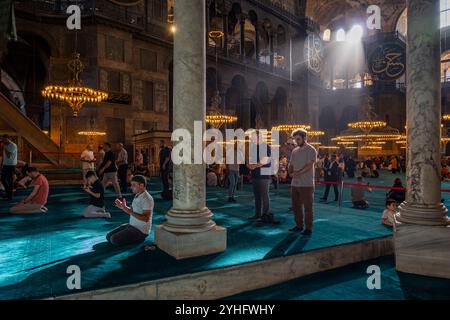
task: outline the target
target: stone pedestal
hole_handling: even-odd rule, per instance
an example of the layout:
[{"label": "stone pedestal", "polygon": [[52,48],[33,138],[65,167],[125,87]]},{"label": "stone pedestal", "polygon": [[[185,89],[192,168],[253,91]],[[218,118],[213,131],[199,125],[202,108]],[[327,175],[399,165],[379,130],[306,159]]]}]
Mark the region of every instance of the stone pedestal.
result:
[{"label": "stone pedestal", "polygon": [[208,231],[199,233],[175,233],[168,231],[162,226],[157,226],[155,229],[155,236],[158,240],[158,247],[170,255],[176,258],[177,260],[199,256],[203,256],[225,251],[227,242],[227,232],[225,228],[217,226]]},{"label": "stone pedestal", "polygon": [[394,236],[395,246],[396,267],[398,271],[435,277],[450,278],[450,252],[449,248],[450,240],[450,226],[427,226],[397,223]]},{"label": "stone pedestal", "polygon": [[407,135],[408,139],[407,162],[407,193],[406,200],[400,207],[400,213],[396,216],[395,237],[395,246],[396,264],[399,271],[437,277],[450,277],[450,252],[449,248],[450,232],[448,217],[448,211],[441,201],[440,157],[441,123],[440,42],[440,5],[438,0],[408,0],[407,71]]},{"label": "stone pedestal", "polygon": [[[173,206],[166,215],[167,222],[155,228],[155,243],[159,248],[178,259],[211,254],[224,251],[226,247],[226,230],[217,226],[213,219],[213,214],[206,206],[206,167],[204,163],[193,164],[187,163],[178,164],[174,160],[173,179]],[[191,145],[192,163],[195,163],[194,158],[204,149],[205,143],[200,146],[194,145],[195,122],[203,123],[203,131],[206,112],[206,83],[205,0],[191,0],[187,1],[177,1],[175,5],[175,19],[176,31],[174,39],[174,129],[182,129],[189,132],[191,136]]]}]

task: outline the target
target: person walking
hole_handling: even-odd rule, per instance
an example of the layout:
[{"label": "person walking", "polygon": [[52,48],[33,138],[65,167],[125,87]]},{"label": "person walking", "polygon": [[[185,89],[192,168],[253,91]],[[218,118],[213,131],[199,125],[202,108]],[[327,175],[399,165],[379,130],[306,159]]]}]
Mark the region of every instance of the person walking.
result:
[{"label": "person walking", "polygon": [[242,153],[239,149],[235,143],[234,152],[234,154],[233,163],[227,164],[228,178],[229,185],[228,186],[228,202],[236,202],[235,195],[236,190],[239,182],[240,176],[239,169],[240,171],[240,163],[244,162],[244,157]]},{"label": "person walking", "polygon": [[[297,144],[297,148],[292,151],[289,167],[289,173],[292,177],[291,187],[292,201],[292,206],[295,216],[296,226],[288,231],[295,232],[303,232],[302,235],[311,235],[313,230],[313,207],[315,183],[315,164],[317,160],[317,152],[315,148],[307,142],[307,131],[303,129],[300,129],[293,132],[292,136],[295,140]],[[305,224],[306,226],[304,231]]]},{"label": "person walking", "polygon": [[92,144],[88,144],[85,149],[82,153],[80,157],[80,160],[82,164],[82,168],[83,182],[85,189],[87,185],[87,181],[86,177],[87,173],[94,170],[95,163],[96,161],[93,150],[93,146]]},{"label": "person walking", "polygon": [[105,151],[105,156],[102,164],[99,169],[99,176],[103,176],[102,183],[105,189],[108,185],[111,182],[115,190],[117,196],[120,200],[122,198],[122,194],[120,188],[117,177],[117,167],[115,161],[114,153],[112,152],[112,148],[110,143],[106,142],[103,146]]},{"label": "person walking", "polygon": [[128,175],[127,177],[128,171],[128,154],[124,147],[122,143],[118,143],[116,146],[117,150],[118,153],[116,162],[118,169],[118,176],[120,185],[120,189],[122,194],[127,193],[128,183]]}]

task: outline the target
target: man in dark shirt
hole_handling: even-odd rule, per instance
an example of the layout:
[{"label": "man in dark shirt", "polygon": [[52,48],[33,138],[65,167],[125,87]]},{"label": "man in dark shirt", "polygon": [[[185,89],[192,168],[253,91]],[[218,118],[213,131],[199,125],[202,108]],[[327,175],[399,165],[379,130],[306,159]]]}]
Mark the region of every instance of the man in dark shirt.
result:
[{"label": "man in dark shirt", "polygon": [[325,193],[323,198],[320,199],[323,201],[327,201],[331,186],[333,186],[334,191],[335,195],[335,202],[339,201],[339,195],[337,183],[339,179],[339,165],[337,161],[337,157],[334,153],[331,158],[331,161],[325,164],[324,165],[324,173],[325,177],[326,187]]},{"label": "man in dark shirt", "polygon": [[83,216],[86,218],[111,218],[110,213],[106,212],[105,209],[104,192],[104,188],[102,184],[93,171],[88,171],[85,177],[88,185],[84,189],[86,193],[90,195],[89,205],[83,212]]},{"label": "man in dark shirt", "polygon": [[[271,151],[270,146],[261,141],[259,134],[256,135],[257,155],[256,164],[248,164],[247,167],[251,171],[253,190],[255,201],[255,215],[249,218],[249,220],[256,221],[260,221],[266,223],[279,224],[279,221],[276,221],[270,207],[270,202],[269,191],[272,175],[265,173],[266,169],[261,173],[261,168],[271,168]],[[260,150],[267,150],[267,153],[265,157],[260,157]]]},{"label": "man in dark shirt", "polygon": [[169,175],[172,168],[171,157],[171,153],[172,151],[170,147],[166,146],[164,140],[160,140],[160,151],[159,155],[160,165],[160,172],[163,186],[162,197],[163,199],[168,200],[172,199],[172,193],[170,189]]},{"label": "man in dark shirt", "polygon": [[122,194],[119,186],[117,174],[117,167],[115,163],[115,157],[110,143],[106,142],[103,146],[104,146],[105,154],[103,162],[100,167],[98,172],[99,176],[103,175],[102,183],[105,190],[110,182],[112,183],[117,196],[120,200],[122,198]]}]

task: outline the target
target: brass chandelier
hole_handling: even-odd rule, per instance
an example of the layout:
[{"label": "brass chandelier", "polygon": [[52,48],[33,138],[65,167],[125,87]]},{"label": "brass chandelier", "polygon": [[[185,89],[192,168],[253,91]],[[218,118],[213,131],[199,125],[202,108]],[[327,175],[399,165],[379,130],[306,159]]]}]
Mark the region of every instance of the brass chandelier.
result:
[{"label": "brass chandelier", "polygon": [[72,78],[69,82],[67,86],[57,85],[50,85],[44,88],[42,95],[47,98],[58,100],[65,102],[69,105],[73,112],[73,116],[77,117],[80,109],[87,103],[98,103],[108,99],[108,94],[105,92],[97,90],[84,86],[83,85],[80,75],[84,68],[84,66],[80,59],[80,54],[76,52],[72,54],[72,58],[67,65],[72,74]]}]

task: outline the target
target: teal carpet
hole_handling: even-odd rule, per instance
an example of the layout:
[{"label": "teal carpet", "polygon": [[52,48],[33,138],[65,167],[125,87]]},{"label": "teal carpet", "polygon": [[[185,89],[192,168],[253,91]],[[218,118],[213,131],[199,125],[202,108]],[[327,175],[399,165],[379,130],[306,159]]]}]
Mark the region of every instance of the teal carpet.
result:
[{"label": "teal carpet", "polygon": [[[217,223],[228,229],[228,250],[224,253],[178,261],[159,250],[145,252],[142,245],[138,247],[113,248],[104,241],[106,233],[119,225],[128,221],[127,216],[113,207],[114,195],[110,189],[107,193],[108,209],[114,217],[110,220],[86,220],[81,217],[81,211],[87,203],[87,198],[80,186],[51,186],[47,214],[32,216],[12,216],[5,213],[9,205],[0,201],[0,299],[44,298],[74,293],[66,288],[67,266],[78,265],[81,269],[81,291],[111,287],[231,266],[323,248],[389,236],[393,232],[379,223],[384,204],[384,190],[375,191],[370,197],[372,208],[365,211],[353,210],[349,201],[344,201],[342,209],[335,203],[318,203],[318,198],[322,195],[323,186],[317,188],[315,210],[315,231],[312,237],[306,239],[286,231],[293,226],[293,215],[289,212],[290,202],[288,185],[282,185],[279,191],[271,190],[272,209],[282,224],[277,226],[251,223],[245,219],[253,213],[253,198],[250,185],[245,185],[243,190],[238,192],[238,203],[232,204],[226,202],[226,190],[219,188],[207,189],[207,205],[214,212]],[[153,179],[149,189],[156,199],[153,225],[164,223],[164,215],[172,203],[159,201],[160,183]],[[394,175],[388,174],[375,182],[391,186]],[[146,243],[153,243],[153,233]],[[21,199],[19,193],[14,200]]]},{"label": "teal carpet", "polygon": [[[390,256],[377,259],[307,276],[282,284],[234,296],[227,298],[231,300],[349,300],[450,300],[450,280],[426,277],[402,273],[395,270],[394,258]],[[368,267],[374,265],[379,266],[381,271],[381,290],[368,290],[367,281],[369,276],[366,272]]]}]

